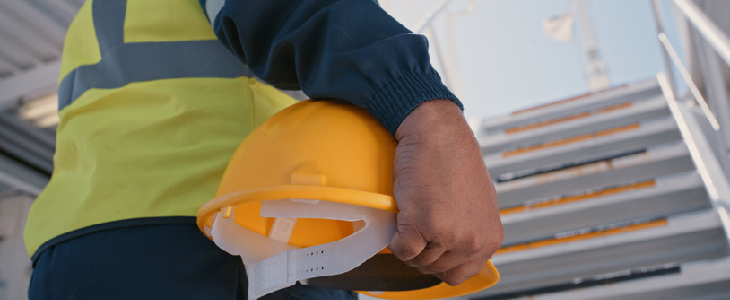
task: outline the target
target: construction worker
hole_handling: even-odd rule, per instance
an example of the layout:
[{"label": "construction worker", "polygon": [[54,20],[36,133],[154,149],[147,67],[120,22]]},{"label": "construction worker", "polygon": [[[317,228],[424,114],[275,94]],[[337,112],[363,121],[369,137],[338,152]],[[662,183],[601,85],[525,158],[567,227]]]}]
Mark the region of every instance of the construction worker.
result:
[{"label": "construction worker", "polygon": [[[433,274],[448,284],[457,285],[478,272],[500,245],[502,237],[495,192],[482,158],[480,148],[463,116],[460,102],[441,82],[437,72],[430,66],[426,39],[407,30],[370,0],[329,1],[161,0],[87,0],[68,29],[59,78],[59,122],[53,177],[32,207],[25,230],[25,243],[34,265],[29,291],[29,299],[246,299],[246,275],[241,260],[219,249],[198,230],[194,221],[197,209],[214,195],[231,154],[248,133],[273,114],[295,101],[277,89],[301,90],[313,99],[333,99],[358,105],[373,115],[399,142],[395,154],[393,191],[398,208],[397,230],[389,247],[396,257],[425,274]],[[351,299],[349,292],[297,284],[261,299]]]}]

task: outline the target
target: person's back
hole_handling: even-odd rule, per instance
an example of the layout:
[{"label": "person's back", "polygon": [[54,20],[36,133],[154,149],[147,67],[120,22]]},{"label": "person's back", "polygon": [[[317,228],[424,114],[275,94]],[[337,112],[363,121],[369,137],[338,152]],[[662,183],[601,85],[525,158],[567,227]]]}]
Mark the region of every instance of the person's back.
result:
[{"label": "person's back", "polygon": [[93,225],[125,220],[123,226],[168,223],[194,223],[171,216],[194,216],[199,206],[214,195],[223,171],[236,147],[250,131],[274,113],[294,102],[290,97],[255,80],[245,66],[220,44],[197,1],[128,0],[126,8],[115,1],[87,1],[69,30],[62,66],[59,93],[60,124],[58,130],[54,177],[34,205],[28,221],[26,243],[30,254],[54,244],[52,238],[63,234],[63,240],[95,231]]},{"label": "person's back", "polygon": [[[68,30],[59,82],[59,116],[61,120],[57,132],[57,146],[52,179],[32,207],[25,231],[26,246],[35,264],[40,254],[62,242],[94,233],[133,226],[169,224],[195,225],[195,215],[199,207],[213,196],[232,153],[248,133],[274,113],[295,102],[291,97],[255,79],[250,71],[218,41],[198,2],[194,0],[135,0],[117,1],[89,0],[83,6]],[[142,252],[133,255],[161,255]]]}]

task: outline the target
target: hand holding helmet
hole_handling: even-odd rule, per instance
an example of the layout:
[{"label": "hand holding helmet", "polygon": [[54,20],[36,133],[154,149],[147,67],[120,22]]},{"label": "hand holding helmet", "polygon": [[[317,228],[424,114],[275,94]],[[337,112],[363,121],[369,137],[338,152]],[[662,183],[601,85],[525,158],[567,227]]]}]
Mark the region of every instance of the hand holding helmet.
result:
[{"label": "hand holding helmet", "polygon": [[399,212],[397,216],[397,230],[389,247],[396,257],[426,274],[433,274],[448,284],[457,285],[478,273],[489,259],[500,246],[503,238],[503,229],[500,221],[496,193],[488,172],[483,162],[480,147],[458,107],[452,101],[434,100],[422,104],[409,114],[397,131],[396,137],[399,142],[396,148],[394,167],[394,185],[393,190]]}]

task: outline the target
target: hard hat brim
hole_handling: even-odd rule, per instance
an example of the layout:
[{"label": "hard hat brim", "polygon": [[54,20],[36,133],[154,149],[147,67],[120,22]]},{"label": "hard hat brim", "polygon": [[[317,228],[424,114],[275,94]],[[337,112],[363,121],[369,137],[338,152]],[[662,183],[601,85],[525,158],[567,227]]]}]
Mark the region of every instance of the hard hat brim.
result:
[{"label": "hard hat brim", "polygon": [[[208,201],[198,210],[197,223],[201,231],[205,232],[205,225],[211,223],[213,217],[225,207],[235,207],[240,205],[269,200],[286,199],[308,199],[328,201],[359,206],[364,206],[397,213],[398,211],[393,196],[356,190],[323,186],[303,185],[282,185],[241,190],[225,194]],[[359,292],[379,298],[388,299],[434,299],[459,296],[479,291],[496,284],[499,280],[500,274],[489,260],[479,273],[457,287],[453,287],[443,283],[432,287],[419,290],[396,292],[387,292],[380,294],[371,294],[367,292]]]},{"label": "hard hat brim", "polygon": [[489,260],[481,270],[480,272],[463,283],[457,286],[450,286],[444,283],[431,287],[419,290],[395,292],[387,292],[375,294],[370,292],[358,292],[374,297],[384,299],[438,299],[456,297],[478,292],[492,286],[498,282],[500,278],[499,273],[490,260]]},{"label": "hard hat brim", "polygon": [[282,185],[277,186],[257,188],[235,191],[215,198],[207,202],[198,210],[197,219],[197,224],[200,230],[204,232],[205,224],[218,212],[223,208],[229,206],[233,207],[244,204],[269,200],[296,198],[294,199],[310,199],[328,201],[359,206],[364,206],[397,213],[398,210],[396,206],[394,197],[387,195],[357,190],[339,188],[323,186],[301,185]]}]

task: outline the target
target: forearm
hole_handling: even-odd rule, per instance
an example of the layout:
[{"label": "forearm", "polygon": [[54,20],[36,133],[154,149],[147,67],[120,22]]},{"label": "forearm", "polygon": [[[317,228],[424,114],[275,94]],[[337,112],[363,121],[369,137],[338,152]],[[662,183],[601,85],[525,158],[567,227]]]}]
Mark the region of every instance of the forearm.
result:
[{"label": "forearm", "polygon": [[410,32],[381,9],[375,2],[370,0],[316,1],[257,1],[227,0],[218,13],[213,5],[207,5],[207,11],[217,35],[224,45],[246,63],[256,76],[281,89],[301,89],[313,99],[335,99],[351,103],[366,109],[374,116],[394,135],[404,118],[422,102],[437,99],[451,100],[461,106],[457,99],[441,82],[438,73],[431,67],[426,38]]}]

